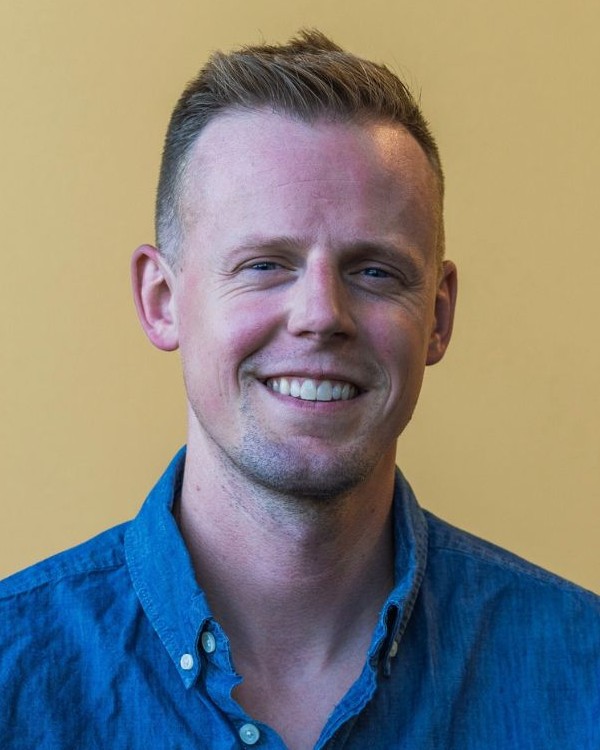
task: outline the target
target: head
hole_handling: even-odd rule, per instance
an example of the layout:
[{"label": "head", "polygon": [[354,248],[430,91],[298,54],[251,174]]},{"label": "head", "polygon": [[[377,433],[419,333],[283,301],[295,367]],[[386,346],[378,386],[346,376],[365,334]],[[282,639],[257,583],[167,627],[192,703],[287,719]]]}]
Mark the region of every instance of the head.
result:
[{"label": "head", "polygon": [[437,146],[419,106],[404,83],[386,67],[358,57],[343,50],[319,31],[304,31],[284,45],[249,46],[230,53],[216,52],[186,88],[173,111],[165,140],[156,206],[156,231],[158,248],[169,263],[174,264],[178,257],[182,238],[181,196],[186,184],[186,172],[193,146],[208,123],[220,115],[235,111],[268,110],[309,124],[317,121],[394,124],[402,127],[415,139],[425,154],[438,181],[439,205],[437,254],[440,265],[444,254],[444,237],[442,215],[444,180]]},{"label": "head", "polygon": [[188,446],[203,474],[241,478],[250,485],[299,498],[338,498],[364,482],[389,482],[393,475],[396,439],[410,419],[418,397],[425,366],[441,360],[450,339],[456,287],[454,265],[442,259],[442,175],[436,148],[419,110],[402,83],[386,69],[346,54],[319,34],[306,34],[284,47],[260,48],[214,57],[178,103],[168,132],[159,193],[159,249],[142,245],[133,256],[133,283],[139,315],[148,336],[159,349],[180,349],[189,406]]}]

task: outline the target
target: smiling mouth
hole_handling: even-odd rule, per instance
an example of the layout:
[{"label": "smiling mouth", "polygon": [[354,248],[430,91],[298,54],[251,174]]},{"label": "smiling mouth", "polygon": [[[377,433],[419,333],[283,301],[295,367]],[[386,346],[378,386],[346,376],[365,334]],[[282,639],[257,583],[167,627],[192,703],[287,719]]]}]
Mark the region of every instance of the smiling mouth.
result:
[{"label": "smiling mouth", "polygon": [[319,380],[308,378],[281,377],[277,378],[270,378],[265,381],[265,385],[271,390],[284,396],[290,396],[301,400],[326,402],[330,401],[349,400],[355,398],[358,394],[358,389],[350,383],[341,381]]}]

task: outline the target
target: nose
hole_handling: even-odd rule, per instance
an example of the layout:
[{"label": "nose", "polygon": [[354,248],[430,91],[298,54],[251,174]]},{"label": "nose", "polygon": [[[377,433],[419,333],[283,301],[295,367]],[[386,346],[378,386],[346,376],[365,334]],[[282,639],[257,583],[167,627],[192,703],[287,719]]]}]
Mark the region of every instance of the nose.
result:
[{"label": "nose", "polygon": [[352,314],[348,291],[339,270],[324,257],[306,265],[297,281],[293,284],[288,321],[288,329],[293,335],[310,337],[327,340],[333,337],[351,337],[356,331],[354,319]]}]

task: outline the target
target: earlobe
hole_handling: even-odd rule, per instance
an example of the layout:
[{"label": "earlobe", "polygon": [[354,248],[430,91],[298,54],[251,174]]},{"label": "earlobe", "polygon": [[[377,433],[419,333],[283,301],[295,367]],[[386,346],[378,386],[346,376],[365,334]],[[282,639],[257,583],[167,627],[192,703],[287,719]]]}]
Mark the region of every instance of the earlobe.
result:
[{"label": "earlobe", "polygon": [[177,319],[174,296],[174,274],[157,249],[149,245],[141,245],[133,254],[131,265],[131,275],[134,299],[140,322],[149,340],[158,348],[165,351],[177,350],[179,344]]},{"label": "earlobe", "polygon": [[457,292],[457,271],[455,265],[450,261],[444,261],[436,295],[434,325],[430,339],[426,364],[431,365],[441,361],[449,344],[452,332]]}]

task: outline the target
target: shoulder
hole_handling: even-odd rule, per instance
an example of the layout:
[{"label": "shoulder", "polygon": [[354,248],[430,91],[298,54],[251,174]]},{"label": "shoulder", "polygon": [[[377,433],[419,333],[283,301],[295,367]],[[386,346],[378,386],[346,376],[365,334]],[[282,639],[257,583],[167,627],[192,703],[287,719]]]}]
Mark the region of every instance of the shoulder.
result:
[{"label": "shoulder", "polygon": [[540,612],[546,607],[550,612],[589,617],[600,628],[600,596],[542,568],[507,550],[451,525],[428,512],[424,511],[428,526],[428,565],[434,578],[443,586],[458,590],[470,599],[482,598],[517,603],[523,613],[535,609]]},{"label": "shoulder", "polygon": [[5,723],[5,710],[26,709],[42,686],[65,685],[78,679],[72,669],[73,665],[90,661],[88,655],[106,650],[102,643],[115,643],[119,630],[136,610],[124,553],[125,524],[107,531],[84,543],[62,552],[11,576],[0,583],[0,687],[5,703],[0,713],[0,727]]},{"label": "shoulder", "polygon": [[5,611],[20,598],[43,597],[51,596],[57,588],[81,585],[84,581],[91,582],[94,578],[121,568],[125,565],[125,558],[123,540],[128,523],[124,523],[101,533],[90,540],[33,565],[0,581],[0,609]]}]

